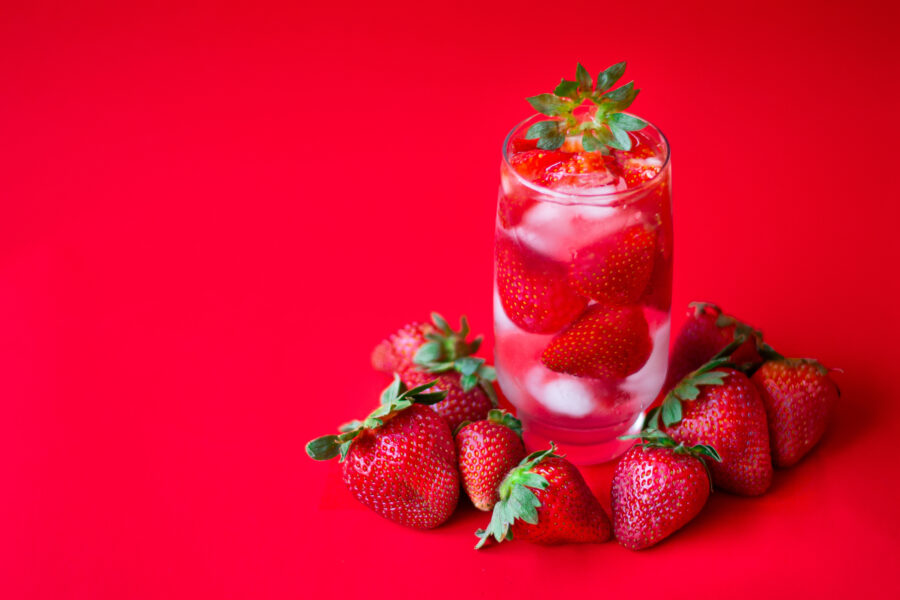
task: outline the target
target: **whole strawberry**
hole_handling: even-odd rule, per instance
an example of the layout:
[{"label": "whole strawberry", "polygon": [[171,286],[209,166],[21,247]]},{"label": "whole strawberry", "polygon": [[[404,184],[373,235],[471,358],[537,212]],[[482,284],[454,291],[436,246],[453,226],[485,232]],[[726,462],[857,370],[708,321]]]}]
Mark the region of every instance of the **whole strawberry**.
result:
[{"label": "whole strawberry", "polygon": [[757,340],[761,340],[761,333],[731,316],[724,314],[720,308],[713,304],[701,302],[691,302],[688,317],[673,344],[666,381],[663,389],[667,391],[694,370],[699,368],[725,347],[740,337],[746,341],[732,354],[732,361],[737,364],[748,362],[757,362],[761,359],[755,349]]},{"label": "whole strawberry", "polygon": [[581,317],[565,330],[553,338],[541,355],[541,362],[551,370],[577,376],[610,379],[621,379],[639,370],[651,355],[652,345],[648,325],[641,309],[637,307],[609,307],[597,304],[588,308]]},{"label": "whole strawberry", "polygon": [[491,520],[486,530],[478,530],[475,535],[480,538],[475,548],[480,548],[492,537],[498,542],[515,539],[545,544],[604,542],[610,539],[611,529],[608,517],[588,487],[579,471],[572,463],[554,454],[555,445],[548,450],[532,453],[506,475],[499,489],[499,500],[494,507]]},{"label": "whole strawberry", "polygon": [[568,276],[570,285],[580,294],[608,305],[626,305],[635,303],[644,294],[653,272],[657,241],[656,232],[640,223],[629,227],[574,253]]},{"label": "whole strawberry", "polygon": [[341,428],[342,433],[318,438],[307,443],[306,450],[311,459],[328,460],[340,454],[344,482],[352,494],[362,503],[384,517],[409,527],[425,529],[438,526],[449,518],[457,505],[459,493],[459,479],[456,463],[456,451],[451,433],[444,419],[423,405],[441,400],[444,393],[425,393],[430,384],[407,390],[398,377],[382,394],[382,405],[361,422],[352,422]]},{"label": "whole strawberry", "polygon": [[486,418],[489,411],[498,404],[493,395],[494,391],[490,380],[480,379],[473,384],[466,386],[466,375],[453,371],[436,374],[413,368],[398,373],[407,387],[415,387],[434,380],[434,390],[445,392],[446,396],[443,400],[428,407],[444,418],[452,431],[465,421],[479,421]]},{"label": "whole strawberry", "polygon": [[779,358],[765,362],[751,378],[760,393],[767,414],[773,461],[777,467],[788,467],[797,463],[821,438],[826,428],[829,413],[839,396],[838,388],[828,375],[828,369],[813,359]]},{"label": "whole strawberry", "polygon": [[470,331],[466,316],[461,317],[460,331],[454,330],[442,316],[434,311],[431,315],[432,323],[412,322],[403,326],[376,346],[372,355],[372,364],[376,370],[391,374],[410,368],[415,364],[417,355],[423,346],[429,345],[430,350],[426,353],[435,358],[444,357],[448,360],[473,354],[477,351],[483,341],[480,336],[470,342],[466,339]]},{"label": "whole strawberry", "polygon": [[578,295],[566,282],[567,275],[564,266],[532,251],[505,236],[498,236],[495,251],[496,284],[501,303],[508,318],[520,328],[531,333],[554,333],[569,324],[580,314],[589,300]]},{"label": "whole strawberry", "polygon": [[677,443],[668,436],[656,430],[648,430],[640,437],[641,441],[625,453],[616,466],[611,486],[611,508],[615,536],[621,545],[632,550],[647,548],[668,537],[692,520],[703,508],[710,494],[711,482],[704,458],[718,461],[722,460],[713,447],[706,445],[686,446]]},{"label": "whole strawberry", "polygon": [[721,358],[710,362],[686,377],[667,394],[661,407],[648,413],[648,425],[654,429],[661,419],[660,430],[670,435],[675,441],[689,446],[704,444],[713,446],[722,458],[722,462],[709,464],[715,486],[737,494],[752,496],[764,493],[771,484],[773,473],[765,408],[754,385],[743,373],[727,366],[727,359]]},{"label": "whole strawberry", "polygon": [[491,510],[499,499],[498,487],[508,472],[522,461],[527,454],[521,437],[521,421],[504,411],[494,409],[489,411],[486,419],[463,424],[455,436],[458,453],[458,466],[464,489],[476,508],[485,511]]},{"label": "whole strawberry", "polygon": [[432,313],[432,324],[422,324],[412,323],[403,327],[377,346],[372,357],[373,366],[379,370],[390,370],[399,374],[405,385],[415,387],[434,381],[434,391],[446,391],[446,399],[430,407],[448,421],[448,425],[453,429],[466,420],[474,421],[484,419],[490,409],[496,406],[496,397],[492,382],[496,377],[494,369],[486,364],[484,359],[470,356],[478,350],[482,342],[480,335],[471,341],[467,340],[470,330],[466,316],[462,317],[459,331],[454,330],[440,314]]},{"label": "whole strawberry", "polygon": [[435,328],[429,323],[413,322],[404,326],[377,345],[372,354],[371,361],[375,370],[391,374],[412,366],[416,352],[428,341],[427,335],[435,332]]}]

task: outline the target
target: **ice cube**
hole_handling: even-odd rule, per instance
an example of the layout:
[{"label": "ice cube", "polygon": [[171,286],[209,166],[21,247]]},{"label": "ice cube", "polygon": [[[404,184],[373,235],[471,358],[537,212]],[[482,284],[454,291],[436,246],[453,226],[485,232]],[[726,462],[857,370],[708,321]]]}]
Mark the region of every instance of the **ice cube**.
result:
[{"label": "ice cube", "polygon": [[527,374],[525,384],[527,391],[541,404],[551,412],[571,417],[583,417],[591,413],[594,407],[594,394],[591,388],[585,383],[571,377],[552,372],[541,365],[537,365]]},{"label": "ice cube", "polygon": [[567,205],[544,201],[531,208],[525,215],[520,225],[515,228],[515,235],[519,241],[537,252],[560,262],[569,262],[573,252],[602,238],[615,232],[626,224],[630,216],[630,212],[619,208],[593,205]]}]

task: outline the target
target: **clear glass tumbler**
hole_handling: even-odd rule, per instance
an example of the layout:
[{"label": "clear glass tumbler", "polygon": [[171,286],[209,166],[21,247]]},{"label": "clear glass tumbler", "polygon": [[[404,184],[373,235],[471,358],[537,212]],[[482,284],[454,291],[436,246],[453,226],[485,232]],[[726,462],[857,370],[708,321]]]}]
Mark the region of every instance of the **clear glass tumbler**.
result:
[{"label": "clear glass tumbler", "polygon": [[524,137],[529,126],[544,116],[536,115],[513,128],[504,143],[495,237],[494,305],[495,355],[499,386],[524,424],[526,442],[530,449],[547,447],[551,440],[575,463],[590,464],[611,460],[631,445],[617,437],[640,430],[644,409],[658,396],[666,375],[669,347],[673,243],[669,147],[664,135],[652,125],[633,133],[630,151],[613,150],[607,155],[583,152],[579,138],[569,138],[558,151],[542,151]]}]

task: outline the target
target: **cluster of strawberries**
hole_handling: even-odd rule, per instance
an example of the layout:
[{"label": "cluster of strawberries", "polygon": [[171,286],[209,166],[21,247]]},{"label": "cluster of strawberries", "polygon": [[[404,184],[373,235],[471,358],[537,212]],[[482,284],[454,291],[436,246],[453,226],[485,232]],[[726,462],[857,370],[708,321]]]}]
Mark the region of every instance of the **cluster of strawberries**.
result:
[{"label": "cluster of strawberries", "polygon": [[375,348],[373,366],[396,375],[382,396],[382,404],[362,422],[354,421],[341,428],[341,433],[312,440],[306,448],[311,457],[322,460],[341,455],[344,481],[356,498],[385,517],[411,527],[428,528],[442,524],[457,507],[460,484],[478,510],[493,511],[488,527],[477,532],[479,549],[487,542],[520,539],[539,543],[604,542],[614,536],[624,546],[634,550],[652,546],[687,524],[705,505],[713,486],[739,495],[760,495],[770,487],[774,466],[789,467],[801,459],[821,438],[838,391],[826,368],[814,360],[784,358],[763,341],[762,334],[710,304],[694,303],[689,318],[676,339],[661,403],[647,414],[647,423],[636,444],[618,461],[611,485],[612,524],[576,467],[552,448],[526,455],[518,419],[494,407],[493,369],[474,356],[481,338],[468,342],[465,318],[459,331],[453,331],[441,317],[433,315],[434,324],[410,324]]}]

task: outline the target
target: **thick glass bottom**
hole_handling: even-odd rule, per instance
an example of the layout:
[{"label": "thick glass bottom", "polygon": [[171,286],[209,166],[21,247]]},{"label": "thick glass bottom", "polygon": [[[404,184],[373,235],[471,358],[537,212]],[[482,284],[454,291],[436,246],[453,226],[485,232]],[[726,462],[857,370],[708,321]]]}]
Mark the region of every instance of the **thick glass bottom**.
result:
[{"label": "thick glass bottom", "polygon": [[644,412],[639,412],[632,423],[625,422],[616,426],[590,430],[562,428],[545,423],[521,413],[517,415],[523,424],[523,435],[527,451],[531,452],[548,448],[551,441],[555,443],[558,448],[557,452],[576,465],[586,465],[602,463],[615,459],[634,444],[634,440],[619,440],[620,436],[638,434],[644,424]]}]

